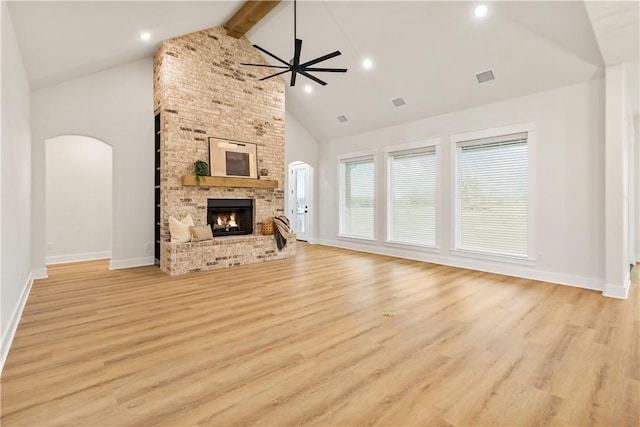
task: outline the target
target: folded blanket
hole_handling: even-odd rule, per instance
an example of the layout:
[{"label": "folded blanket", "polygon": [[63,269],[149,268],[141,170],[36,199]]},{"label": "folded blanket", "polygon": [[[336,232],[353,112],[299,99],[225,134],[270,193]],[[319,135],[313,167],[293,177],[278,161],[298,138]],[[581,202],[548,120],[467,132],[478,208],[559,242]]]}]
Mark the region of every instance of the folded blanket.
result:
[{"label": "folded blanket", "polygon": [[278,249],[278,250],[282,250],[286,246],[288,238],[290,234],[290,224],[288,218],[285,216],[278,216],[274,218],[274,235]]}]

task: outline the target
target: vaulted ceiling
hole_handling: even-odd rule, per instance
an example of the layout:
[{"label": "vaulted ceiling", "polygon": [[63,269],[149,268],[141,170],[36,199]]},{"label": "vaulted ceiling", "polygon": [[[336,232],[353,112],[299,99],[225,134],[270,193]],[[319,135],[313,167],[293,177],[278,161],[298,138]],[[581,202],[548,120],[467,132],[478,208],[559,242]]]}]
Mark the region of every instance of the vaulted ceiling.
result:
[{"label": "vaulted ceiling", "polygon": [[[322,87],[300,76],[295,87],[287,87],[286,97],[287,109],[320,141],[555,88],[604,76],[605,61],[638,61],[638,2],[597,2],[551,1],[544,2],[504,1],[488,3],[490,13],[482,19],[475,18],[473,11],[478,2],[394,1],[298,1],[298,37],[303,40],[303,61],[337,50],[343,54],[322,64],[327,67],[348,67],[349,73],[320,75],[329,85]],[[10,1],[9,6],[25,64],[33,90],[152,55],[162,40],[226,23],[244,1],[164,2],[66,2]],[[252,42],[287,60],[293,56],[293,3],[284,0],[245,35]],[[496,80],[480,85],[473,74],[492,69]],[[153,37],[147,43],[137,39],[141,31],[149,31]],[[363,58],[371,58],[374,66],[367,71],[361,65]],[[391,101],[403,97],[407,104],[396,108]],[[344,114],[349,120],[342,124],[336,119]],[[303,90],[308,83],[314,89],[310,94]]]}]

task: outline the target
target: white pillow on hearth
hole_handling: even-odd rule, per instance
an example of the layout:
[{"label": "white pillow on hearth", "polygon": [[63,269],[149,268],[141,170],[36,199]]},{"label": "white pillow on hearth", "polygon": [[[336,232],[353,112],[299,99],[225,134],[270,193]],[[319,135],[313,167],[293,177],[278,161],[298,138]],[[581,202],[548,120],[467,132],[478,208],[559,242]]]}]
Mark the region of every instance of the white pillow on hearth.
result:
[{"label": "white pillow on hearth", "polygon": [[191,242],[198,242],[208,240],[213,240],[212,229],[208,224],[204,226],[194,226],[190,227],[191,238]]},{"label": "white pillow on hearth", "polygon": [[172,243],[185,243],[190,241],[191,239],[190,227],[195,226],[191,215],[187,215],[186,217],[181,220],[177,220],[175,217],[171,216],[169,218],[169,229]]}]

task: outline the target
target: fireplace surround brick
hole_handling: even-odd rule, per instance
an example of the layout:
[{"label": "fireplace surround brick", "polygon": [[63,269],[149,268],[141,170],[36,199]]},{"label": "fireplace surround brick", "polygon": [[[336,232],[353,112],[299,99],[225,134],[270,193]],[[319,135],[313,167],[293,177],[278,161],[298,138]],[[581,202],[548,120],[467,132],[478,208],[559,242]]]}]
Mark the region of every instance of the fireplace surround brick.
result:
[{"label": "fireplace surround brick", "polygon": [[[154,110],[160,113],[160,192],[160,268],[171,275],[288,257],[295,255],[295,238],[290,239],[286,249],[281,252],[276,250],[273,236],[260,236],[261,224],[275,216],[284,214],[284,134],[285,104],[284,81],[279,78],[258,82],[264,71],[240,65],[241,62],[267,63],[246,38],[237,39],[227,36],[225,28],[217,27],[163,41],[154,58]],[[181,186],[181,175],[193,174],[193,164],[197,159],[209,163],[208,136],[257,143],[258,169],[268,168],[270,177],[279,181],[277,189],[247,188],[195,187]],[[170,215],[180,219],[191,213],[196,225],[206,225],[208,198],[251,198],[255,200],[254,236],[216,237],[213,242],[170,244],[168,221]]]},{"label": "fireplace surround brick", "polygon": [[168,274],[177,275],[199,271],[230,267],[286,258],[295,255],[296,240],[293,235],[288,239],[288,243],[282,251],[278,251],[273,236],[250,235],[246,236],[230,236],[207,241],[192,243],[170,244],[168,248],[168,253],[170,261]]}]

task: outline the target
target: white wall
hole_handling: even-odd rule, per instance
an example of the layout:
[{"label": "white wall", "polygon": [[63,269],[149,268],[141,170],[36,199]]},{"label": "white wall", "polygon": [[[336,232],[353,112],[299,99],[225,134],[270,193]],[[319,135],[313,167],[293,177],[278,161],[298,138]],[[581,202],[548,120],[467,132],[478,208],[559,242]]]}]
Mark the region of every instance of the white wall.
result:
[{"label": "white wall", "polygon": [[629,161],[630,153],[630,136],[633,132],[632,116],[628,115],[628,95],[626,81],[627,77],[624,63],[606,67],[606,111],[605,192],[605,294],[613,297],[626,298],[628,294],[630,279],[629,267],[630,263],[630,243],[633,239],[630,233],[630,216],[629,203],[630,173]]},{"label": "white wall", "polygon": [[32,282],[30,252],[31,229],[30,225],[31,209],[31,150],[29,85],[6,2],[1,2],[1,84],[2,88],[1,127],[1,200],[2,214],[0,226],[1,244],[0,301],[0,317],[2,346],[0,364],[0,370],[5,360]]},{"label": "white wall", "polygon": [[53,137],[72,134],[89,136],[109,143],[113,149],[113,238],[111,268],[119,268],[152,264],[154,210],[153,179],[154,166],[153,123],[153,67],[151,57],[33,92],[32,97],[33,173],[33,264],[35,269],[44,268],[46,243],[45,236],[45,140]]},{"label": "white wall", "polygon": [[[2,29],[6,28],[5,20],[7,19],[4,12],[5,10],[5,5],[3,2],[0,6],[0,232],[1,234],[2,214],[2,140],[3,128],[2,124],[3,112],[2,105],[4,100],[2,90],[3,83],[1,79],[3,67],[4,45],[4,39]],[[2,246],[0,243],[0,345],[4,344],[3,336],[1,330],[2,320],[1,287],[2,283],[1,279],[2,275]],[[0,365],[1,368],[4,365]]]},{"label": "white wall", "polygon": [[629,247],[630,261],[633,263],[640,262],[640,159],[640,129],[638,120],[640,116],[640,61],[624,63],[625,71],[626,124],[628,129],[629,159],[629,231],[630,238]]},{"label": "white wall", "polygon": [[[604,80],[595,80],[545,92],[343,138],[320,143],[319,204],[322,208],[319,219],[320,243],[524,277],[602,290],[604,285]],[[536,122],[535,180],[534,243],[539,259],[534,266],[482,261],[451,254],[450,169],[449,136],[455,134],[529,122]],[[381,240],[370,244],[338,238],[337,158],[339,154],[375,148],[380,152],[384,146],[440,136],[442,143],[439,181],[441,186],[440,209],[440,249],[437,253],[387,246]],[[384,177],[378,174],[376,200],[383,200]],[[378,218],[377,236],[384,236],[384,219]],[[384,210],[379,207],[376,212],[383,214]]]},{"label": "white wall", "polygon": [[634,168],[635,176],[633,177],[635,185],[635,189],[634,193],[635,197],[635,262],[640,262],[640,115],[636,114],[634,117],[634,128],[635,138],[634,145],[635,163]]},{"label": "white wall", "polygon": [[93,138],[75,135],[66,135],[46,140],[46,244],[47,249],[46,264],[106,258],[111,257],[112,211],[112,148],[105,143]]},{"label": "white wall", "polygon": [[[289,176],[288,169],[290,164],[294,162],[305,162],[313,168],[312,193],[312,200],[309,201],[311,206],[310,210],[313,216],[310,227],[309,239],[310,243],[315,241],[317,234],[318,202],[317,204],[318,184],[318,143],[290,112],[286,111],[285,120],[285,176]],[[290,191],[288,178],[285,187],[285,212],[289,212],[291,208],[289,195]]]},{"label": "white wall", "polygon": [[317,142],[313,137],[288,110],[285,113],[285,166],[297,161],[304,162],[317,169],[318,163],[318,146]]}]

